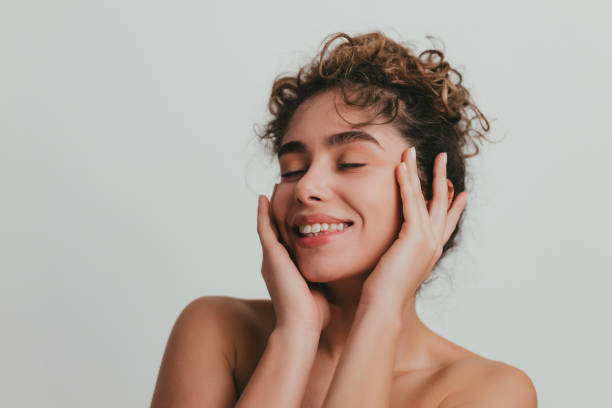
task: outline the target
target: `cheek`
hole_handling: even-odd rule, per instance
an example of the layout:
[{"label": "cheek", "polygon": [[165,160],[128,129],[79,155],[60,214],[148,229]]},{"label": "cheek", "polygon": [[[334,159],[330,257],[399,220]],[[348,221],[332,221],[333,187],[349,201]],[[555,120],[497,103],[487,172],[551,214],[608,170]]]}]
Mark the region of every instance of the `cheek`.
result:
[{"label": "cheek", "polygon": [[376,180],[373,180],[366,186],[355,187],[355,191],[366,192],[360,195],[361,207],[363,210],[364,223],[371,227],[373,226],[368,224],[373,224],[382,228],[387,228],[398,223],[398,216],[401,216],[401,200],[399,190],[399,186],[391,174],[391,177],[382,177]]},{"label": "cheek", "polygon": [[271,197],[271,201],[270,203],[273,214],[277,219],[283,219],[288,210],[289,196],[290,192],[287,186],[283,186],[281,183],[277,187],[274,197]]},{"label": "cheek", "polygon": [[367,227],[370,231],[374,231],[379,239],[389,236],[395,236],[398,232],[402,221],[401,216],[401,208],[398,194],[394,194],[388,190],[386,191],[381,191],[377,201],[371,203],[369,214],[365,221]]},{"label": "cheek", "polygon": [[272,217],[279,228],[279,231],[282,237],[281,241],[286,242],[288,236],[288,232],[286,228],[285,223],[291,200],[291,193],[290,189],[280,183],[276,190],[276,192],[270,203],[271,207]]}]

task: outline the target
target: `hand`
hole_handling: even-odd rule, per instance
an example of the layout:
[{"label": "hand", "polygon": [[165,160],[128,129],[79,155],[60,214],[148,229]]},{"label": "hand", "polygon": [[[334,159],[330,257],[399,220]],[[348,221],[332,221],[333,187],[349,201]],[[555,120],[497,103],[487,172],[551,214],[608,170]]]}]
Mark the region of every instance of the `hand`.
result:
[{"label": "hand", "polygon": [[450,209],[446,177],[446,164],[442,153],[436,157],[434,165],[433,196],[428,210],[422,192],[416,162],[408,148],[402,155],[402,160],[406,167],[401,164],[396,167],[395,172],[399,184],[402,203],[403,222],[398,237],[380,259],[375,268],[365,281],[362,291],[362,301],[368,304],[384,302],[401,313],[404,307],[415,294],[421,283],[427,279],[433,267],[441,256],[443,247],[454,230],[467,201],[467,192],[462,192],[456,197]]},{"label": "hand", "polygon": [[272,214],[271,206],[277,186],[276,184],[270,202],[265,195],[259,195],[258,208],[257,229],[262,247],[263,255],[261,272],[269,292],[276,316],[276,328],[306,330],[320,333],[327,326],[330,316],[329,304],[324,294],[317,289],[310,288],[284,246],[279,240],[280,235]]}]

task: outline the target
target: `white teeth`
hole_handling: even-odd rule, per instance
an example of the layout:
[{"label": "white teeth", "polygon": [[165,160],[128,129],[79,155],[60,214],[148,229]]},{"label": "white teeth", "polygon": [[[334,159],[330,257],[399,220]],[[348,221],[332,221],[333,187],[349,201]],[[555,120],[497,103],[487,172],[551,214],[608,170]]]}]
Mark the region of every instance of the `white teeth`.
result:
[{"label": "white teeth", "polygon": [[339,223],[335,224],[321,223],[314,223],[316,224],[303,225],[299,226],[299,232],[302,234],[318,234],[324,232],[330,232],[341,231],[348,227],[348,223]]}]

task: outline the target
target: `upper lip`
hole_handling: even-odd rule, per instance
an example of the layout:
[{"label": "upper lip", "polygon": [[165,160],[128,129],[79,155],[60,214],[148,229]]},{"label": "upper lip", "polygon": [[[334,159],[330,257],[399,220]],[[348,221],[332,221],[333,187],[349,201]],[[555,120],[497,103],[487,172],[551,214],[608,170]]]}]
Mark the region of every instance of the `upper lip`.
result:
[{"label": "upper lip", "polygon": [[325,214],[318,213],[314,214],[303,214],[297,215],[294,219],[293,223],[293,227],[298,227],[302,225],[321,223],[335,224],[338,223],[347,223],[352,224],[351,220],[344,220]]}]

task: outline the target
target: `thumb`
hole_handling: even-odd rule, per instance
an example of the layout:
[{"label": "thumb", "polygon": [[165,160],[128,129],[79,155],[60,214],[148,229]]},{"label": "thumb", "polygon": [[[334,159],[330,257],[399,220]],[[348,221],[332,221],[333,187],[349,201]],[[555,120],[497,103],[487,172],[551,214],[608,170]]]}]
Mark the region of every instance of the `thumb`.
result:
[{"label": "thumb", "polygon": [[257,231],[263,246],[268,247],[274,244],[278,239],[275,231],[274,230],[275,228],[272,222],[270,215],[270,203],[265,195],[258,195]]}]

